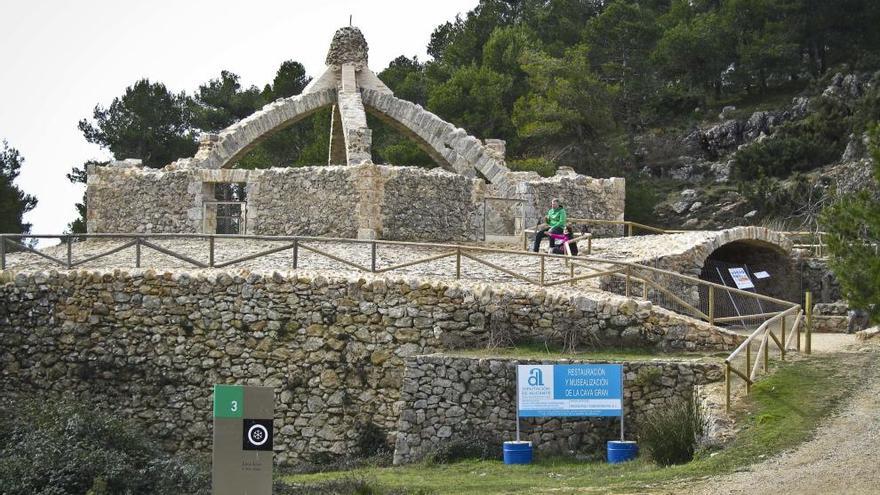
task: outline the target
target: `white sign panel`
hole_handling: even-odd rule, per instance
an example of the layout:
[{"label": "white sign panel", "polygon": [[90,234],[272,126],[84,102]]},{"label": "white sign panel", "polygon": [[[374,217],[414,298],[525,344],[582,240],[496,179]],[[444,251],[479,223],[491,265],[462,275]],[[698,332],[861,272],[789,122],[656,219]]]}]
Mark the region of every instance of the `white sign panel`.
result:
[{"label": "white sign panel", "polygon": [[744,269],[738,267],[736,268],[729,268],[728,270],[732,278],[738,289],[744,290],[747,289],[754,289],[754,285],[752,281]]},{"label": "white sign panel", "polygon": [[518,417],[579,416],[620,416],[622,412],[622,364],[580,364],[578,365],[519,365],[517,371]]},{"label": "white sign panel", "polygon": [[770,278],[770,274],[768,272],[764,271],[758,271],[760,272],[756,272],[752,275],[757,279],[763,279]]}]

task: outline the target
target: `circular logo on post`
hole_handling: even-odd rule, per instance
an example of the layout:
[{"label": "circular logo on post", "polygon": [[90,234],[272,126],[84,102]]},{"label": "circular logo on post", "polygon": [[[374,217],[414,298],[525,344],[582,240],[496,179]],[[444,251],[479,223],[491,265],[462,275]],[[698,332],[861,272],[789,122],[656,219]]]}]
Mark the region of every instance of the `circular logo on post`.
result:
[{"label": "circular logo on post", "polygon": [[273,419],[243,419],[243,450],[271,451],[273,446]]}]

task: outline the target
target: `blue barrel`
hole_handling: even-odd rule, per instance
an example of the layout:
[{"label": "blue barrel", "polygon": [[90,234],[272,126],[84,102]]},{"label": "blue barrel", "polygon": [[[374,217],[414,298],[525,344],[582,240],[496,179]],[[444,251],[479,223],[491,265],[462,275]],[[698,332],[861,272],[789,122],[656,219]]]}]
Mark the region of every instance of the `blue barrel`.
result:
[{"label": "blue barrel", "polygon": [[530,464],[532,461],[532,453],[533,455],[532,444],[530,441],[509,441],[503,443],[503,456],[504,464]]},{"label": "blue barrel", "polygon": [[634,441],[609,441],[607,444],[607,459],[608,463],[615,464],[629,461],[635,459],[638,453],[638,444]]}]

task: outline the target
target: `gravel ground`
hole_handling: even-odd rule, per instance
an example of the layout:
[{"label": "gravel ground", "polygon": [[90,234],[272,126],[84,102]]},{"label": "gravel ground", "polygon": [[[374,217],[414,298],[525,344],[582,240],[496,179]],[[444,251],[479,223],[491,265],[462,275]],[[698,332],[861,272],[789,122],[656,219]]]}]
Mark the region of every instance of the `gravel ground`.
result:
[{"label": "gravel ground", "polygon": [[[303,270],[328,272],[340,275],[354,275],[365,273],[355,268],[305,249],[310,247],[360,265],[370,270],[371,262],[371,248],[369,244],[360,244],[325,242],[309,242],[301,244],[298,255],[298,267]],[[215,263],[220,263],[282,246],[284,242],[229,239],[217,239],[215,246]],[[451,251],[447,248],[432,248],[379,244],[377,251],[377,269]],[[539,258],[515,254],[502,254],[471,252],[474,256],[523,276],[535,279],[539,279],[540,263]],[[455,280],[455,256],[442,259],[393,270],[387,273],[393,277],[418,276],[441,280]],[[506,273],[469,259],[461,258],[461,276],[462,280],[520,285],[532,285]],[[226,270],[287,271],[293,268],[293,251],[287,250],[231,265]],[[150,242],[204,263],[208,263],[208,241],[199,239],[163,239]],[[95,270],[131,269],[135,268],[135,247],[127,247],[119,252],[74,267]],[[9,253],[7,257],[7,268],[14,270],[64,270],[63,266],[31,253]],[[72,257],[74,263],[124,245],[128,240],[94,239],[73,244]],[[160,269],[183,268],[197,270],[194,265],[143,246],[141,267]],[[547,259],[545,265],[545,282],[567,279],[571,273],[562,259]],[[66,261],[67,245],[59,245],[41,249],[43,253]],[[595,290],[598,285],[598,278],[577,283],[580,290]],[[576,268],[576,276],[591,273],[585,268]],[[607,265],[597,263],[596,270],[606,269]]]},{"label": "gravel ground", "polygon": [[[852,371],[861,375],[864,387],[855,393],[846,406],[817,431],[813,439],[793,450],[754,465],[744,471],[709,479],[695,486],[675,490],[674,493],[709,494],[778,495],[783,493],[806,494],[880,494],[880,472],[874,464],[876,455],[880,449],[880,369],[876,365],[880,344],[876,342],[863,343],[855,341],[852,336],[844,336],[850,339],[843,347],[849,351],[846,355]],[[834,345],[840,346],[841,339],[829,339],[819,352],[830,351]]]}]

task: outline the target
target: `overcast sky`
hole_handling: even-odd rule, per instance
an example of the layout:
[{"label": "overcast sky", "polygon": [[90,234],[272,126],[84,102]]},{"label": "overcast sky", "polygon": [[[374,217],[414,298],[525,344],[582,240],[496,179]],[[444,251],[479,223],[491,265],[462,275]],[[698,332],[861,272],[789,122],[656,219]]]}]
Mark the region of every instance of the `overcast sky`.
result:
[{"label": "overcast sky", "polygon": [[0,0],[0,138],[21,152],[25,160],[17,185],[38,198],[38,206],[26,216],[34,233],[60,234],[75,216],[74,203],[82,198],[82,188],[70,184],[64,175],[73,167],[89,159],[108,159],[110,154],[86,142],[77,128],[78,120],[90,116],[96,104],[106,106],[139,78],[162,82],[173,92],[190,92],[225,69],[240,75],[243,86],[269,84],[281,62],[291,59],[301,62],[312,77],[322,73],[327,49],[336,29],[348,24],[350,14],[370,45],[369,66],[377,73],[399,54],[427,59],[425,48],[434,27],[475,7],[478,0],[337,0],[309,1],[253,0],[249,1],[209,0]]}]

